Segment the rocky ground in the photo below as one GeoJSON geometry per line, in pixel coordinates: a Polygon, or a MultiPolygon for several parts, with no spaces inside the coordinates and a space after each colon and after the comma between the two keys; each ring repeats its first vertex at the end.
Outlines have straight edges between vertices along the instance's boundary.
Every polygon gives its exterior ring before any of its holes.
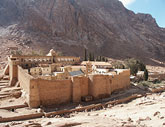
{"type": "Polygon", "coordinates": [[[149,66],[148,64],[147,69],[148,69],[150,73],[165,73],[165,67],[157,66],[149,66]]]}
{"type": "Polygon", "coordinates": [[[77,113],[73,113],[65,117],[56,116],[52,118],[42,118],[23,121],[12,122],[8,123],[1,123],[0,126],[3,127],[7,127],[11,126],[16,127],[47,127],[45,126],[52,127],[70,127],[74,126],[81,127],[120,127],[124,126],[125,127],[164,127],[165,125],[165,104],[164,106],[165,100],[165,93],[160,93],[162,94],[154,94],[146,97],[140,98],[128,103],[124,104],[117,105],[111,108],[108,108],[97,111],[85,112],[77,113]]]}

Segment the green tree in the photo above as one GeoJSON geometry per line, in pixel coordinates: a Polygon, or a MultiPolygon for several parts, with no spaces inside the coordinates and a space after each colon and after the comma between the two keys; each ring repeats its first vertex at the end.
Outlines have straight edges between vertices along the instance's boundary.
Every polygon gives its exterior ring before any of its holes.
{"type": "Polygon", "coordinates": [[[95,58],[94,53],[91,53],[91,61],[95,61],[95,58]]]}
{"type": "Polygon", "coordinates": [[[23,55],[23,52],[21,50],[17,50],[15,54],[18,55],[23,55]]]}
{"type": "Polygon", "coordinates": [[[15,55],[15,52],[13,51],[10,52],[11,55],[15,55]]]}
{"type": "Polygon", "coordinates": [[[98,56],[98,61],[101,61],[102,57],[101,59],[101,56],[98,56]]]}
{"type": "Polygon", "coordinates": [[[84,58],[84,62],[85,61],[89,60],[87,58],[87,49],[85,48],[84,58]]]}
{"type": "Polygon", "coordinates": [[[132,75],[136,75],[138,71],[138,63],[136,59],[132,58],[133,59],[126,59],[124,63],[125,63],[126,68],[130,69],[130,71],[132,75]]]}
{"type": "Polygon", "coordinates": [[[138,68],[139,71],[144,71],[146,69],[146,65],[140,61],[138,60],[136,61],[138,68]]]}
{"type": "Polygon", "coordinates": [[[96,61],[99,61],[99,56],[97,56],[96,59],[96,61]]]}
{"type": "Polygon", "coordinates": [[[125,67],[130,69],[132,75],[137,75],[135,74],[139,71],[145,71],[146,69],[146,65],[139,60],[137,60],[133,58],[129,59],[127,59],[124,61],[125,65],[125,67]]]}
{"type": "Polygon", "coordinates": [[[88,57],[89,61],[92,61],[92,53],[90,51],[89,55],[89,59],[88,57]]]}
{"type": "Polygon", "coordinates": [[[117,61],[112,63],[113,68],[118,69],[125,69],[125,66],[120,62],[117,61]]]}
{"type": "Polygon", "coordinates": [[[104,58],[103,56],[101,61],[105,61],[105,56],[104,58]]]}
{"type": "Polygon", "coordinates": [[[146,68],[144,71],[144,80],[147,81],[148,79],[148,70],[146,68]]]}
{"type": "Polygon", "coordinates": [[[107,59],[106,57],[105,62],[108,62],[108,58],[107,59]]]}

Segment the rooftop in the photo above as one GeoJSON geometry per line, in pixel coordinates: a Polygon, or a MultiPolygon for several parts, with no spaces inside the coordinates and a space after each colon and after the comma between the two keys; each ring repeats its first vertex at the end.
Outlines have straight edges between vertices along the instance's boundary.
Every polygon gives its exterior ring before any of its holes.
{"type": "Polygon", "coordinates": [[[72,71],[74,72],[69,72],[70,76],[80,76],[84,74],[82,71],[72,71]]]}
{"type": "MultiPolygon", "coordinates": [[[[101,66],[112,66],[110,63],[106,62],[93,61],[90,61],[90,63],[93,65],[95,65],[98,66],[96,65],[101,66]]],[[[87,65],[85,64],[89,63],[89,61],[84,61],[80,64],[83,65],[87,65]]]]}

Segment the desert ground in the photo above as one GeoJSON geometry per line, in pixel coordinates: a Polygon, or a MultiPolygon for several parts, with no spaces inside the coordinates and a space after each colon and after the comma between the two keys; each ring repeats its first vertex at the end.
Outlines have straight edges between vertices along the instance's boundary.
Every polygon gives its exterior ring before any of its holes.
{"type": "MultiPolygon", "coordinates": [[[[0,127],[74,127],[72,126],[81,127],[137,127],[165,127],[165,92],[160,92],[162,93],[158,93],[148,94],[140,98],[116,105],[109,105],[108,107],[97,110],[93,109],[88,111],[79,112],[75,112],[68,114],[62,115],[58,115],[50,116],[49,118],[44,116],[40,118],[16,121],[4,122],[0,122],[0,127]]],[[[54,107],[50,108],[37,109],[33,109],[29,108],[25,102],[25,98],[22,91],[19,87],[8,87],[8,80],[0,80],[0,118],[6,118],[38,113],[41,112],[48,112],[52,110],[55,110],[54,107]],[[21,105],[21,107],[4,109],[4,107],[11,107],[21,105]]],[[[120,91],[113,93],[111,97],[97,101],[91,102],[87,104],[82,103],[82,104],[71,105],[67,105],[63,108],[67,109],[81,107],[92,103],[94,104],[103,103],[127,97],[131,95],[138,94],[146,94],[145,88],[132,85],[128,89],[120,91]]]]}
{"type": "MultiPolygon", "coordinates": [[[[110,108],[107,108],[96,111],[84,112],[76,113],[68,114],[70,115],[64,117],[56,116],[52,118],[43,118],[20,121],[5,123],[1,123],[0,126],[3,127],[11,127],[9,126],[18,127],[46,127],[44,126],[53,127],[69,127],[73,126],[82,127],[130,127],[161,127],[165,126],[165,93],[154,94],[146,97],[144,97],[140,98],[124,104],[120,104],[110,108]]],[[[22,114],[35,112],[35,110],[29,109],[19,109],[14,112],[22,112],[24,113],[22,114]]],[[[6,113],[9,111],[1,110],[1,114],[11,115],[11,113],[6,113]]]]}

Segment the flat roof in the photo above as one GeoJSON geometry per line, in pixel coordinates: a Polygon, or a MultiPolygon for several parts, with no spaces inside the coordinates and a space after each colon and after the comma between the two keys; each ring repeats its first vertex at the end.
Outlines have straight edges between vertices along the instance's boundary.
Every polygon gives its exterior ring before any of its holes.
{"type": "Polygon", "coordinates": [[[82,65],[86,65],[87,63],[91,63],[92,65],[105,66],[112,66],[110,63],[106,62],[94,61],[84,61],[80,64],[82,65]]]}
{"type": "Polygon", "coordinates": [[[71,71],[73,72],[69,72],[70,76],[79,76],[85,74],[81,71],[71,71]]]}

